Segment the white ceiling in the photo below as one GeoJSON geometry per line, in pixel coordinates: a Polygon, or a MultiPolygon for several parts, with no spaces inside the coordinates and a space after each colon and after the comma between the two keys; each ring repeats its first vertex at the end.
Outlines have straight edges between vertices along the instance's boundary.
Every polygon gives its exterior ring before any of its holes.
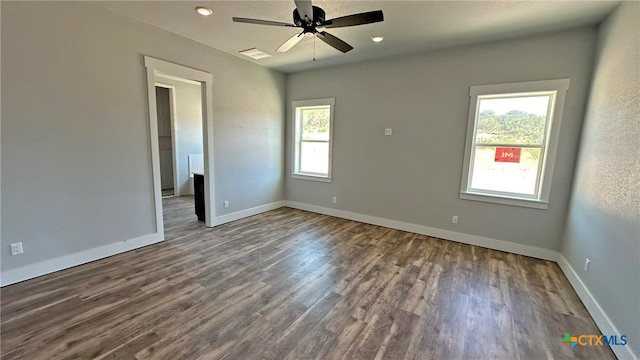
{"type": "Polygon", "coordinates": [[[314,38],[305,38],[287,53],[276,53],[275,49],[297,32],[297,28],[276,27],[232,22],[232,16],[271,20],[291,23],[294,0],[263,1],[113,1],[93,3],[124,15],[194,40],[225,52],[283,72],[292,72],[333,65],[349,63],[460,45],[496,40],[598,23],[618,5],[618,1],[326,1],[317,0],[312,3],[325,10],[327,19],[368,11],[381,9],[384,13],[385,22],[326,30],[352,45],[354,49],[344,55],[319,40],[315,41],[315,62],[314,57],[314,38]],[[256,47],[274,56],[257,60],[240,55],[238,51],[256,47]],[[194,11],[195,6],[204,6],[213,10],[213,15],[204,18],[194,11]],[[373,43],[370,38],[375,35],[382,35],[385,39],[380,43],[373,43]]]}

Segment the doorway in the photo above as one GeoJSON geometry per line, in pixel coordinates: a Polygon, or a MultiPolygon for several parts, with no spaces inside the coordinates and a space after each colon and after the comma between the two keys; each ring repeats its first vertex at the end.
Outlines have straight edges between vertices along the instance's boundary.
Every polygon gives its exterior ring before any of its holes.
{"type": "Polygon", "coordinates": [[[203,147],[202,94],[201,83],[173,76],[156,74],[156,102],[158,125],[158,135],[161,185],[163,197],[174,196],[194,195],[195,190],[194,179],[194,174],[202,175],[204,171],[203,156],[203,147]]]}
{"type": "Polygon", "coordinates": [[[172,111],[172,99],[174,95],[175,88],[161,85],[157,83],[155,88],[157,116],[160,171],[162,198],[180,195],[176,192],[174,188],[177,181],[175,174],[174,137],[173,135],[174,131],[172,111]]]}
{"type": "Polygon", "coordinates": [[[169,190],[173,185],[173,194],[177,196],[192,193],[193,185],[192,173],[197,172],[201,173],[203,178],[205,225],[211,228],[214,223],[213,202],[214,204],[213,181],[213,150],[212,103],[210,95],[212,90],[212,77],[209,73],[145,56],[144,61],[147,72],[147,92],[148,96],[152,171],[154,198],[154,205],[156,216],[156,231],[164,238],[164,230],[162,200],[163,190],[169,190]],[[180,139],[183,127],[177,114],[182,106],[179,101],[180,93],[177,84],[185,84],[194,85],[195,96],[199,101],[197,105],[191,104],[187,107],[198,114],[197,120],[189,119],[199,131],[199,150],[190,149],[185,152],[181,150],[180,139]],[[163,121],[161,112],[169,112],[169,127],[163,121]],[[164,103],[168,92],[168,109],[164,103]],[[158,88],[168,89],[157,92],[158,88]],[[164,142],[161,148],[160,142],[164,142]]]}

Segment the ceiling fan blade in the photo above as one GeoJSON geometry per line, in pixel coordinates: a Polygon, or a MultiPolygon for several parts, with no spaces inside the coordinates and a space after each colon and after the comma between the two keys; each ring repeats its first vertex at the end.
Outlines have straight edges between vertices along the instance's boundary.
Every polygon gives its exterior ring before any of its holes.
{"type": "Polygon", "coordinates": [[[301,19],[305,19],[305,17],[309,19],[309,21],[313,21],[313,11],[312,2],[309,0],[295,0],[296,7],[297,9],[301,19]]]}
{"type": "Polygon", "coordinates": [[[323,41],[329,45],[342,52],[345,53],[353,49],[353,47],[342,40],[326,32],[323,31],[316,34],[319,39],[323,41]]]}
{"type": "Polygon", "coordinates": [[[327,20],[324,22],[322,26],[328,28],[332,28],[352,26],[365,24],[379,22],[384,20],[382,9],[374,11],[350,15],[333,19],[327,20]]]}
{"type": "Polygon", "coordinates": [[[276,26],[293,27],[297,27],[296,25],[288,23],[265,20],[246,18],[238,17],[234,17],[231,19],[235,22],[247,23],[265,25],[276,26]]]}
{"type": "Polygon", "coordinates": [[[279,47],[276,51],[277,52],[286,52],[291,48],[297,44],[303,37],[304,39],[304,33],[299,33],[301,34],[296,34],[289,39],[279,47]]]}

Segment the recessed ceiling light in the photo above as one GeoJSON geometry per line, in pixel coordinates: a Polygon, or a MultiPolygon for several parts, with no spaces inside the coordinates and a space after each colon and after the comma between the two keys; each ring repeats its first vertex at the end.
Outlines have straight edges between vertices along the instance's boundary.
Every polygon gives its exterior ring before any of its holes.
{"type": "Polygon", "coordinates": [[[252,58],[255,59],[260,59],[268,57],[269,57],[273,56],[263,51],[256,48],[252,48],[250,49],[244,50],[239,52],[239,53],[252,58]]]}
{"type": "Polygon", "coordinates": [[[384,37],[380,36],[375,36],[371,37],[372,41],[378,43],[382,41],[383,41],[384,37]]]}
{"type": "Polygon", "coordinates": [[[205,7],[199,6],[195,8],[196,12],[203,16],[208,16],[212,14],[214,12],[210,9],[205,7]]]}

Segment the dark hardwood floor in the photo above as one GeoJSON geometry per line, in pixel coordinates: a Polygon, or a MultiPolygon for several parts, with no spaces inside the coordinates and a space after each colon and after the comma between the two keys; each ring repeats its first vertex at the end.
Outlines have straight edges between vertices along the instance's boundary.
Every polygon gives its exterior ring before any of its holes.
{"type": "Polygon", "coordinates": [[[210,229],[194,219],[192,197],[165,198],[166,238],[165,242],[13,285],[1,289],[1,359],[406,359],[615,359],[609,347],[568,347],[562,343],[564,334],[599,334],[597,327],[555,263],[288,208],[279,209],[210,229]]]}

